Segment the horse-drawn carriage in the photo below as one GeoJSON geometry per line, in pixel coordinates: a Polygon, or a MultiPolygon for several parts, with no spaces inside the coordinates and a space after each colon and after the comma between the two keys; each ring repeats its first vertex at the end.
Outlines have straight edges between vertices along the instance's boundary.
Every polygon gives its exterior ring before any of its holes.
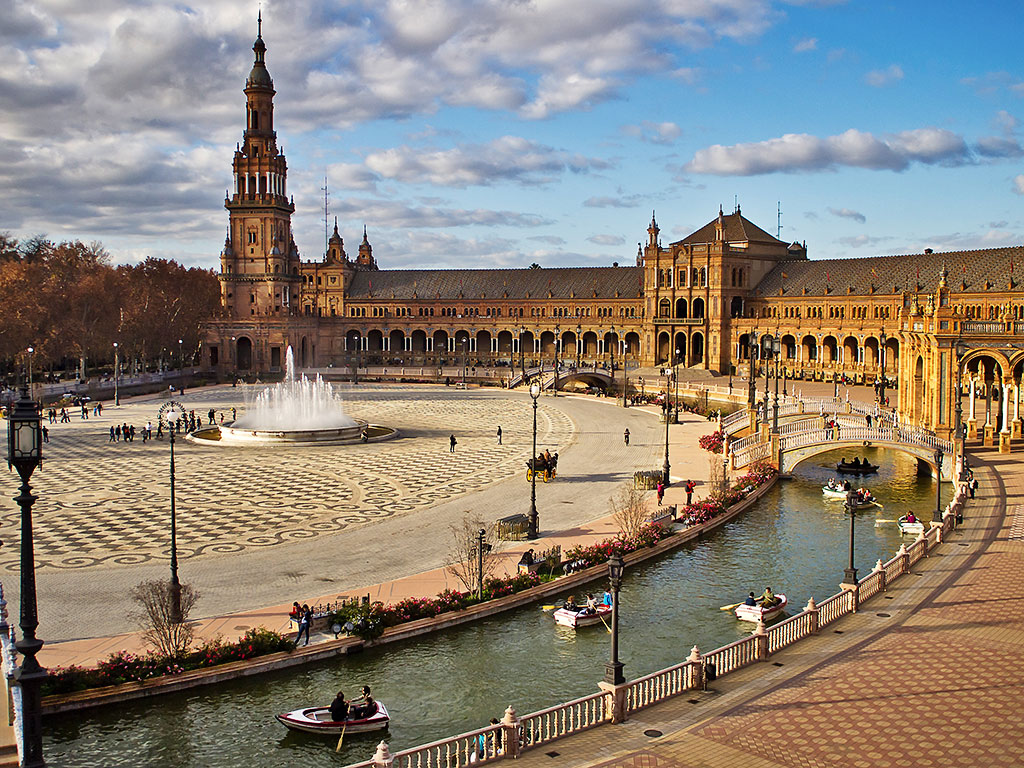
{"type": "Polygon", "coordinates": [[[526,462],[527,470],[526,478],[528,482],[533,480],[534,471],[546,483],[555,477],[556,473],[558,454],[542,454],[537,457],[526,462]]]}

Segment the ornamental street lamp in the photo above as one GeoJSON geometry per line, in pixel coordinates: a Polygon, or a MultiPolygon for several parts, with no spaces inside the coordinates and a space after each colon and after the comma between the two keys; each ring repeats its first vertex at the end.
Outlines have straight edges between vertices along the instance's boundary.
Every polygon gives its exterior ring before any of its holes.
{"type": "Polygon", "coordinates": [[[957,368],[955,414],[954,453],[954,462],[959,455],[960,469],[958,476],[958,481],[963,482],[965,477],[964,466],[964,446],[962,416],[962,359],[966,351],[966,346],[962,340],[958,340],[955,349],[957,368]]]}
{"type": "MultiPolygon", "coordinates": [[[[679,399],[678,395],[679,377],[674,374],[674,389],[673,404],[674,408],[673,413],[673,423],[678,423],[678,418],[679,410],[678,405],[679,399]]],[[[675,359],[673,365],[673,371],[675,374],[675,368],[681,356],[681,351],[677,349],[675,351],[675,359]]]]}
{"type": "Polygon", "coordinates": [[[885,346],[887,337],[883,329],[880,334],[880,378],[878,390],[878,399],[880,408],[885,406],[885,389],[886,385],[885,364],[885,346]]]}
{"type": "Polygon", "coordinates": [[[170,501],[171,523],[170,558],[172,601],[170,619],[173,624],[180,624],[183,620],[181,605],[181,586],[178,574],[178,563],[176,543],[175,470],[174,452],[176,425],[177,419],[187,420],[187,412],[179,402],[171,400],[161,406],[158,415],[158,422],[166,424],[169,434],[170,456],[170,501]]]}
{"type": "Polygon", "coordinates": [[[582,361],[581,362],[582,348],[582,341],[581,337],[582,331],[581,325],[578,324],[576,328],[576,364],[577,368],[581,367],[582,361]]]}
{"type": "Polygon", "coordinates": [[[756,387],[755,383],[756,373],[756,361],[758,356],[759,348],[756,339],[756,328],[748,338],[748,343],[747,347],[749,364],[748,369],[748,409],[753,410],[755,406],[756,394],[756,387]],[[749,343],[751,339],[755,340],[753,344],[749,343]]]}
{"type": "Polygon", "coordinates": [[[34,768],[45,765],[42,749],[41,708],[41,685],[48,675],[35,658],[44,643],[34,635],[38,624],[33,539],[32,507],[38,496],[31,494],[30,477],[41,461],[42,447],[42,432],[39,408],[29,395],[28,388],[23,386],[20,399],[13,405],[8,417],[8,465],[17,470],[21,479],[20,494],[14,498],[21,510],[21,549],[20,553],[21,589],[20,623],[22,638],[15,643],[15,648],[25,658],[13,677],[22,688],[23,714],[22,722],[23,758],[22,766],[34,768]]]}
{"type": "Polygon", "coordinates": [[[665,369],[666,383],[665,412],[665,455],[663,469],[663,477],[662,482],[666,488],[670,483],[669,443],[669,423],[668,396],[673,376],[672,368],[665,369]]]}
{"type": "Polygon", "coordinates": [[[119,406],[119,394],[118,390],[119,378],[119,358],[118,354],[119,350],[119,346],[118,342],[113,342],[114,354],[114,396],[115,406],[119,406]]]}
{"type": "Polygon", "coordinates": [[[521,369],[521,377],[525,380],[525,353],[523,345],[523,337],[525,333],[525,327],[520,326],[519,331],[519,346],[521,369]]]}
{"type": "Polygon", "coordinates": [[[779,404],[779,372],[781,352],[781,345],[778,333],[777,332],[772,341],[773,349],[773,354],[775,361],[774,392],[774,400],[772,430],[774,434],[778,434],[779,404]]]}
{"type": "Polygon", "coordinates": [[[624,683],[623,666],[618,657],[618,635],[619,595],[624,567],[624,562],[621,554],[615,553],[608,559],[609,579],[612,596],[611,641],[611,659],[606,665],[604,681],[613,685],[620,685],[624,683]]]}
{"type": "Polygon", "coordinates": [[[771,369],[773,342],[772,336],[766,334],[762,340],[765,375],[764,403],[765,409],[765,420],[767,423],[769,404],[770,400],[769,393],[769,380],[771,369]]]}
{"type": "Polygon", "coordinates": [[[183,370],[184,366],[183,357],[183,339],[178,339],[179,347],[179,386],[183,379],[183,370]]]}
{"type": "Polygon", "coordinates": [[[856,507],[854,499],[854,491],[849,490],[844,505],[850,516],[849,553],[849,564],[845,571],[843,583],[853,586],[858,585],[857,570],[854,565],[854,543],[855,521],[855,513],[856,507]]]}
{"type": "Polygon", "coordinates": [[[467,345],[468,339],[464,338],[460,342],[462,350],[463,364],[462,381],[463,387],[465,387],[467,374],[467,345]]]}
{"type": "Polygon", "coordinates": [[[941,477],[942,463],[944,455],[940,448],[936,448],[934,454],[936,469],[936,507],[933,516],[933,523],[941,524],[943,520],[943,513],[941,505],[941,487],[942,479],[941,477]]]}
{"type": "Polygon", "coordinates": [[[538,514],[536,504],[536,481],[537,467],[536,463],[537,449],[536,441],[537,435],[537,402],[541,389],[539,384],[535,382],[530,386],[530,395],[533,401],[533,444],[531,458],[531,464],[533,468],[531,472],[531,506],[529,517],[527,539],[537,539],[539,535],[538,526],[538,514]]]}
{"type": "Polygon", "coordinates": [[[32,373],[32,367],[34,351],[34,347],[31,346],[27,348],[28,358],[28,383],[29,397],[34,400],[34,389],[32,373]]]}
{"type": "Polygon", "coordinates": [[[477,537],[477,594],[479,602],[483,602],[483,559],[484,553],[491,551],[491,545],[485,542],[486,533],[486,529],[481,528],[478,532],[477,537]]]}
{"type": "Polygon", "coordinates": [[[552,396],[557,396],[558,390],[559,362],[560,326],[556,325],[554,340],[554,368],[552,392],[552,396]]]}

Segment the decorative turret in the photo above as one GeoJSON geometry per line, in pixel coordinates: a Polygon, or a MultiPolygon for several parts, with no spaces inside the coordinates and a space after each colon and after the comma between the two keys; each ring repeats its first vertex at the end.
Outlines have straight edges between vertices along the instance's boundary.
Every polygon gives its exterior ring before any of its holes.
{"type": "Polygon", "coordinates": [[[344,250],[343,238],[340,235],[338,228],[337,218],[335,218],[334,228],[333,233],[328,241],[328,248],[326,256],[326,263],[333,263],[342,262],[347,260],[347,256],[344,250]]]}
{"type": "Polygon", "coordinates": [[[723,210],[721,204],[715,224],[715,242],[723,242],[725,239],[725,227],[723,210]]]}
{"type": "Polygon", "coordinates": [[[649,245],[653,246],[657,246],[658,242],[658,236],[660,231],[655,218],[655,212],[652,210],[652,219],[647,231],[649,235],[649,245]]]}
{"type": "Polygon", "coordinates": [[[368,240],[366,228],[364,224],[364,236],[358,250],[358,255],[356,263],[359,268],[370,270],[377,270],[378,268],[372,254],[372,248],[368,240]]]}

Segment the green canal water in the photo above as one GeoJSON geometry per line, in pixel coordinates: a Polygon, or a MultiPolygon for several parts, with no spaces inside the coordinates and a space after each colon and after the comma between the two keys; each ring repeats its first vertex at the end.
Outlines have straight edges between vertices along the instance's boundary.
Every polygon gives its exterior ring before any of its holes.
{"type": "MultiPolygon", "coordinates": [[[[393,752],[482,726],[512,704],[521,715],[596,691],[609,650],[609,636],[601,625],[576,632],[558,627],[538,603],[474,624],[315,665],[80,714],[45,719],[47,764],[73,767],[154,766],[178,768],[302,765],[306,768],[344,765],[371,757],[381,733],[350,735],[337,755],[334,740],[288,731],[273,718],[276,713],[328,702],[340,688],[351,697],[366,683],[391,712],[392,724],[386,735],[393,752]]],[[[840,503],[823,501],[820,488],[834,473],[837,451],[803,463],[793,480],[782,482],[743,515],[708,536],[626,572],[621,594],[620,653],[628,679],[683,661],[694,643],[706,651],[740,638],[753,628],[718,609],[768,585],[788,596],[791,612],[798,612],[811,595],[818,601],[836,592],[846,564],[849,521],[840,503]]],[[[935,480],[917,475],[917,460],[881,449],[868,449],[865,455],[883,468],[864,482],[885,506],[856,513],[856,566],[866,575],[878,558],[888,559],[902,542],[896,525],[875,520],[892,520],[910,510],[929,520],[935,504],[935,480]]],[[[949,486],[944,485],[943,503],[948,502],[949,486]]]]}

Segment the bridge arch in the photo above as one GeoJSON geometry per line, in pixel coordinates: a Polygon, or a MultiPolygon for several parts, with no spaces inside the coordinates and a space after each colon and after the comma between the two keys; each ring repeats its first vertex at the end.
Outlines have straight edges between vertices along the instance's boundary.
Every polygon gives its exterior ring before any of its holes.
{"type": "MultiPolygon", "coordinates": [[[[850,451],[851,456],[856,455],[866,447],[876,447],[889,449],[914,457],[923,465],[927,465],[934,476],[936,467],[935,450],[928,446],[910,445],[896,441],[876,440],[839,439],[805,445],[782,451],[780,472],[784,474],[790,473],[800,464],[824,453],[845,449],[850,451]]],[[[944,452],[940,468],[942,479],[948,481],[953,479],[953,456],[944,452]]]]}

